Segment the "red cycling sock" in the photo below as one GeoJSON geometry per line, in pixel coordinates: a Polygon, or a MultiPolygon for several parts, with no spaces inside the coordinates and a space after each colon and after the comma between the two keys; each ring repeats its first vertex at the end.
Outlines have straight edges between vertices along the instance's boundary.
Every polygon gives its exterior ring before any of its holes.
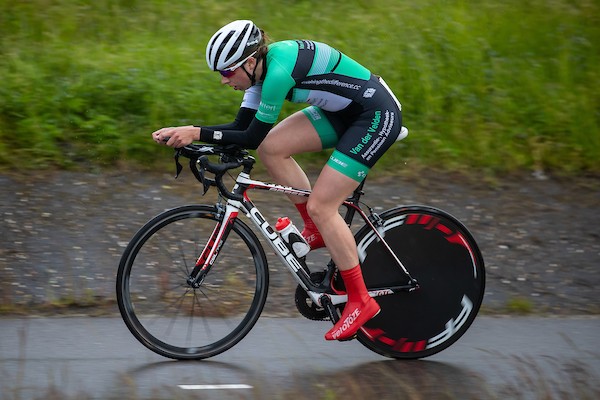
{"type": "Polygon", "coordinates": [[[320,233],[317,228],[313,221],[309,215],[307,209],[307,203],[306,202],[302,203],[296,203],[295,205],[299,212],[304,222],[304,228],[301,233],[313,251],[314,250],[320,248],[325,247],[325,244],[320,233]]]}
{"type": "Polygon", "coordinates": [[[348,295],[348,300],[341,317],[331,330],[326,333],[325,340],[347,340],[353,337],[360,328],[363,325],[375,316],[380,312],[380,308],[376,301],[369,295],[363,278],[360,264],[351,269],[344,271],[340,270],[348,295]]]}
{"type": "Polygon", "coordinates": [[[295,203],[295,205],[301,216],[305,224],[309,222],[314,224],[308,213],[307,208],[307,202],[302,202],[304,203],[295,203]]]}

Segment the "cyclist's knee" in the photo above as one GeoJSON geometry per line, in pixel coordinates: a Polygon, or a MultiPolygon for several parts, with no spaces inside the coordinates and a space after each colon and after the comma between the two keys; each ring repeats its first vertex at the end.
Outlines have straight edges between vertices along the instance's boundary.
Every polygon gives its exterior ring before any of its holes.
{"type": "Polygon", "coordinates": [[[272,160],[272,159],[289,157],[288,151],[286,150],[285,146],[281,146],[277,138],[272,135],[268,135],[262,142],[257,149],[257,154],[261,160],[272,160]]]}
{"type": "Polygon", "coordinates": [[[319,209],[318,205],[315,200],[311,197],[309,197],[306,208],[308,213],[312,220],[316,223],[318,223],[319,219],[319,212],[318,214],[319,209]]]}
{"type": "Polygon", "coordinates": [[[261,160],[268,159],[271,155],[271,147],[266,138],[265,138],[258,147],[256,151],[257,151],[257,154],[261,160]]]}
{"type": "Polygon", "coordinates": [[[326,221],[331,215],[338,213],[338,207],[330,207],[327,203],[318,197],[311,195],[307,203],[307,211],[312,220],[318,225],[321,221],[322,222],[326,221]]]}
{"type": "Polygon", "coordinates": [[[257,149],[257,155],[269,172],[271,169],[276,167],[280,163],[276,160],[279,160],[279,158],[274,150],[274,146],[270,145],[265,139],[257,149]]]}

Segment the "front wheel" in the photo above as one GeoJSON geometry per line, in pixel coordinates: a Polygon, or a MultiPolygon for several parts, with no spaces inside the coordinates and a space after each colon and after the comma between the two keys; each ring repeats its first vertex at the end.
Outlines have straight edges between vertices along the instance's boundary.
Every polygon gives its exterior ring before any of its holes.
{"type": "Polygon", "coordinates": [[[151,350],[163,356],[178,359],[201,359],[219,354],[235,345],[249,332],[258,319],[266,301],[269,278],[266,258],[257,236],[241,221],[236,219],[210,271],[200,285],[192,285],[187,281],[198,258],[221,218],[215,207],[203,205],[190,205],[169,210],[159,215],[144,225],[131,241],[124,252],[119,266],[116,287],[119,309],[128,328],[141,343],[151,350]]]}
{"type": "MultiPolygon", "coordinates": [[[[484,261],[476,242],[465,226],[452,216],[441,210],[425,206],[396,207],[382,214],[384,238],[393,251],[419,285],[417,290],[376,297],[382,309],[381,313],[366,324],[359,332],[358,339],[366,347],[382,355],[394,358],[411,359],[427,357],[446,349],[463,335],[476,317],[484,296],[485,280],[484,261]]],[[[407,284],[407,277],[371,230],[364,226],[356,235],[356,239],[365,282],[369,289],[407,284]]]]}

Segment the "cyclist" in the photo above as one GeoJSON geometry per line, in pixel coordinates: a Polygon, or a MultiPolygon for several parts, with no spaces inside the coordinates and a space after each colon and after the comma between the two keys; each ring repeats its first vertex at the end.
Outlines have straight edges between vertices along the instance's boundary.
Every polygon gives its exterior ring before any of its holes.
{"type": "Polygon", "coordinates": [[[173,147],[182,147],[194,141],[222,144],[236,144],[255,150],[273,179],[279,184],[310,190],[310,183],[305,173],[292,157],[296,154],[334,148],[333,153],[322,170],[307,201],[303,198],[290,196],[304,221],[303,235],[313,249],[326,246],[339,269],[349,297],[340,320],[325,335],[326,340],[347,340],[353,338],[362,325],[379,313],[381,307],[367,293],[353,236],[337,209],[364,178],[375,163],[399,136],[401,129],[401,105],[383,80],[349,57],[326,44],[307,40],[287,40],[269,44],[268,36],[251,21],[239,20],[230,23],[218,30],[209,41],[206,50],[206,58],[209,68],[220,73],[221,83],[245,92],[241,105],[234,122],[215,126],[183,126],[162,128],[152,133],[153,139],[158,143],[173,147]],[[289,116],[276,125],[284,100],[310,104],[306,108],[289,116]]]}

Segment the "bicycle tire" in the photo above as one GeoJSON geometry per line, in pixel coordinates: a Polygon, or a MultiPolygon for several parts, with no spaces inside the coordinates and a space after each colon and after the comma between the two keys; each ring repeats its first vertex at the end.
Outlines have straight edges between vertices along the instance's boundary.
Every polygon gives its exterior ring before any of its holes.
{"type": "MultiPolygon", "coordinates": [[[[359,342],[371,350],[387,357],[402,359],[417,359],[431,356],[449,347],[465,333],[475,319],[483,299],[485,288],[485,271],[483,257],[472,235],[462,223],[448,213],[435,208],[417,205],[395,208],[382,213],[384,239],[420,286],[417,290],[376,297],[381,307],[381,313],[363,326],[358,335],[359,342]]],[[[408,283],[406,276],[371,230],[365,226],[357,232],[356,239],[366,286],[370,289],[408,283]]]]}
{"type": "Polygon", "coordinates": [[[254,232],[240,220],[236,219],[226,241],[220,249],[216,261],[199,288],[194,289],[186,282],[191,270],[220,218],[215,206],[203,205],[189,205],[165,211],[146,223],[135,235],[123,253],[118,270],[116,286],[118,305],[122,318],[133,335],[147,348],[165,357],[184,360],[208,358],[224,352],[242,340],[258,320],[266,301],[269,281],[267,261],[264,250],[254,232]]]}

